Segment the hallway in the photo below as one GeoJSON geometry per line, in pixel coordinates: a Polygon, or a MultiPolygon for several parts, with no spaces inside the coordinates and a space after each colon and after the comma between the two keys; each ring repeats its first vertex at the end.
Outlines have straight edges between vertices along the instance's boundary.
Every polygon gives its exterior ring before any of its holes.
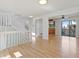
{"type": "Polygon", "coordinates": [[[77,38],[72,37],[68,38],[70,37],[63,37],[65,36],[61,37],[50,36],[49,39],[50,40],[42,40],[42,38],[39,38],[35,40],[32,40],[32,42],[24,44],[14,47],[6,49],[7,50],[0,51],[0,56],[1,58],[5,58],[12,57],[12,58],[16,57],[20,57],[25,58],[23,57],[29,58],[33,58],[31,57],[35,58],[39,58],[37,57],[42,58],[48,58],[49,56],[49,58],[53,57],[56,58],[54,57],[58,58],[63,57],[61,58],[67,57],[65,58],[70,57],[68,58],[73,57],[73,58],[76,57],[74,58],[79,57],[79,50],[78,52],[79,46],[78,48],[79,42],[79,38],[75,39],[77,38]]]}

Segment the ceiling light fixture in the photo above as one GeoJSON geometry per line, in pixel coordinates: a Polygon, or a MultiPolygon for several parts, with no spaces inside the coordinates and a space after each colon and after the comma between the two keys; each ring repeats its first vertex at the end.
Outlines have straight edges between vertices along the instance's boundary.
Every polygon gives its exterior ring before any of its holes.
{"type": "Polygon", "coordinates": [[[33,18],[33,16],[28,16],[31,18],[33,18]]]}
{"type": "Polygon", "coordinates": [[[48,3],[48,0],[39,0],[39,4],[40,4],[44,5],[48,3]]]}

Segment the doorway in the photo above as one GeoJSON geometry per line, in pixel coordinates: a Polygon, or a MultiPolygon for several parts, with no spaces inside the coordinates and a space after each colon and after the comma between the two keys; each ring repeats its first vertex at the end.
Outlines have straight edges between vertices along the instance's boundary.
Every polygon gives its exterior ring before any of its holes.
{"type": "Polygon", "coordinates": [[[54,35],[55,35],[55,20],[54,19],[50,19],[48,20],[49,24],[49,30],[48,33],[49,31],[49,36],[54,35]]]}
{"type": "Polygon", "coordinates": [[[62,36],[75,37],[76,37],[76,21],[74,20],[63,20],[61,24],[61,30],[62,28],[61,34],[62,36]]]}
{"type": "Polygon", "coordinates": [[[43,23],[42,19],[37,19],[35,22],[35,32],[36,36],[35,34],[36,38],[42,38],[42,28],[43,24],[42,21],[43,23]]]}

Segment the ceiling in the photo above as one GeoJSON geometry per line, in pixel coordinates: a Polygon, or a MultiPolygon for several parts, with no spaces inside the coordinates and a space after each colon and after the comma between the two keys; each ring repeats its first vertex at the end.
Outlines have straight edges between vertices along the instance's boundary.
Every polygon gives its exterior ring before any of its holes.
{"type": "Polygon", "coordinates": [[[38,0],[0,0],[0,10],[4,10],[13,12],[27,16],[37,16],[49,13],[63,10],[75,7],[78,7],[79,5],[79,0],[48,0],[48,4],[46,5],[42,5],[38,4],[38,0]]]}

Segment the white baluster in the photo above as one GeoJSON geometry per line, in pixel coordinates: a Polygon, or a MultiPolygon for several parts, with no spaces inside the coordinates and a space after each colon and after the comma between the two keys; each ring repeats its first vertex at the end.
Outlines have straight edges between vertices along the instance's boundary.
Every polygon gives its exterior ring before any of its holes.
{"type": "MultiPolygon", "coordinates": [[[[1,40],[0,42],[0,51],[1,49],[1,40]]],[[[0,34],[0,40],[1,38],[1,32],[0,34]]]]}
{"type": "Polygon", "coordinates": [[[14,47],[16,44],[16,40],[15,42],[16,38],[16,33],[12,34],[14,35],[14,41],[13,39],[14,43],[14,47]]]}
{"type": "Polygon", "coordinates": [[[11,43],[13,47],[14,45],[14,33],[11,33],[12,37],[11,43]]]}
{"type": "Polygon", "coordinates": [[[18,31],[16,34],[16,45],[18,45],[18,31]]]}
{"type": "Polygon", "coordinates": [[[19,34],[19,45],[21,41],[20,38],[21,40],[20,35],[20,31],[19,34]]]}
{"type": "Polygon", "coordinates": [[[8,37],[7,33],[5,33],[6,37],[6,46],[8,49],[8,37]]]}
{"type": "Polygon", "coordinates": [[[19,44],[19,31],[18,33],[18,46],[19,44]]]}

